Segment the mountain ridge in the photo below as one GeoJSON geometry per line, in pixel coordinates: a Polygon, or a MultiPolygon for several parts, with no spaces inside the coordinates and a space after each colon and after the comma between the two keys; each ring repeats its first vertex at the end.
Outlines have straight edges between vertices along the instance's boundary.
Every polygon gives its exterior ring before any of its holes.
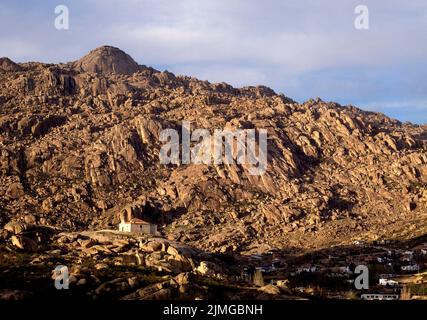
{"type": "Polygon", "coordinates": [[[85,72],[102,73],[132,74],[140,69],[139,65],[127,54],[123,51],[113,46],[101,46],[91,51],[86,55],[80,59],[72,63],[73,69],[79,69],[85,72]]]}
{"type": "Polygon", "coordinates": [[[416,232],[422,233],[426,219],[427,145],[426,127],[400,122],[380,114],[313,99],[301,104],[264,86],[235,88],[225,83],[211,83],[142,66],[121,50],[110,46],[104,46],[93,50],[81,59],[65,65],[27,63],[0,73],[0,120],[2,153],[0,159],[0,226],[13,218],[77,230],[95,228],[116,228],[120,211],[126,206],[137,212],[148,204],[156,209],[152,214],[164,235],[173,240],[188,242],[195,246],[217,252],[241,252],[266,251],[273,247],[290,248],[321,247],[350,242],[355,239],[404,236],[405,228],[418,221],[416,232]],[[191,121],[195,128],[231,128],[265,128],[268,132],[268,170],[262,177],[251,177],[243,165],[200,165],[164,166],[159,163],[160,133],[163,128],[179,128],[182,119],[191,121]]]}

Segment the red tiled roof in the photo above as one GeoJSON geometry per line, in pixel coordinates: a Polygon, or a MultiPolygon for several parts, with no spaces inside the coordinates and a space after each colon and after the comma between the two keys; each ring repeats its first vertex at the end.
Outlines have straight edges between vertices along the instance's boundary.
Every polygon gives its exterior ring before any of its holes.
{"type": "Polygon", "coordinates": [[[140,219],[136,218],[132,218],[130,221],[130,223],[135,224],[149,224],[149,223],[140,219]]]}

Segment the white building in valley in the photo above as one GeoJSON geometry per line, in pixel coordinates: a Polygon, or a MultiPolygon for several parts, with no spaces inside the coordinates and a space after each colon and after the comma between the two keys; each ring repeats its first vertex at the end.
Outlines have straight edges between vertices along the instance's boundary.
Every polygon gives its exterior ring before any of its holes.
{"type": "Polygon", "coordinates": [[[146,208],[145,204],[135,204],[133,205],[127,205],[124,209],[120,211],[119,215],[120,219],[119,230],[121,232],[142,233],[156,235],[157,233],[157,225],[143,217],[151,216],[145,212],[146,208]]]}
{"type": "Polygon", "coordinates": [[[119,225],[119,231],[124,232],[143,233],[155,235],[157,232],[157,225],[145,221],[137,218],[133,218],[128,221],[121,221],[119,225]]]}

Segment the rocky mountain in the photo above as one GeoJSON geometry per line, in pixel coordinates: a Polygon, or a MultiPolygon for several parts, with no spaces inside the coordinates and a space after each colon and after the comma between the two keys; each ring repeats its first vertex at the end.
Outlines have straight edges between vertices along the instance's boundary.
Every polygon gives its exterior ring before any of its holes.
{"type": "Polygon", "coordinates": [[[0,227],[13,220],[40,226],[58,227],[65,232],[116,228],[121,210],[142,211],[159,225],[159,231],[170,241],[179,241],[208,252],[231,253],[265,252],[275,247],[285,250],[325,247],[352,242],[356,239],[407,238],[427,232],[427,127],[400,122],[380,114],[317,99],[299,103],[264,86],[235,88],[225,83],[213,83],[157,70],[137,64],[129,55],[114,47],[100,47],[77,61],[65,64],[21,63],[17,64],[6,58],[0,60],[0,227]],[[265,175],[252,176],[246,167],[238,164],[206,165],[202,164],[162,165],[159,160],[161,129],[179,128],[183,120],[190,121],[193,128],[268,129],[268,166],[265,175]]]}
{"type": "Polygon", "coordinates": [[[96,49],[72,64],[73,68],[82,72],[106,74],[111,73],[130,75],[138,71],[140,66],[128,55],[119,49],[111,46],[104,46],[96,49]]]}
{"type": "Polygon", "coordinates": [[[0,70],[5,71],[19,71],[21,70],[20,66],[12,61],[8,58],[7,57],[4,57],[0,58],[0,70]]]}

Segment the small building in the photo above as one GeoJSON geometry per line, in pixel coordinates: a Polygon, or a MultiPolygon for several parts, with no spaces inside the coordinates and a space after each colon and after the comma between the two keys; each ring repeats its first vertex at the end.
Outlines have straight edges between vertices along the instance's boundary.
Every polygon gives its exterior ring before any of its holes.
{"type": "Polygon", "coordinates": [[[119,228],[119,232],[123,232],[142,233],[156,235],[157,231],[157,224],[152,223],[151,216],[146,204],[134,204],[126,206],[119,214],[120,220],[119,228]]]}
{"type": "Polygon", "coordinates": [[[398,281],[397,281],[390,279],[384,278],[380,278],[379,281],[379,285],[386,286],[393,286],[391,287],[397,286],[399,285],[398,281]]]}
{"type": "Polygon", "coordinates": [[[143,233],[155,235],[157,232],[157,225],[145,221],[137,218],[133,218],[128,221],[121,221],[119,225],[119,231],[124,232],[143,233]]]}
{"type": "Polygon", "coordinates": [[[297,267],[296,274],[300,274],[304,272],[305,273],[313,273],[317,271],[317,267],[316,266],[307,265],[303,266],[302,266],[298,268],[297,267]]]}
{"type": "Polygon", "coordinates": [[[330,270],[331,272],[339,274],[350,273],[351,273],[350,268],[349,266],[337,266],[335,267],[331,267],[330,270]]]}
{"type": "Polygon", "coordinates": [[[366,246],[367,244],[367,242],[362,240],[356,240],[352,243],[355,245],[360,246],[366,246]]]}
{"type": "Polygon", "coordinates": [[[369,293],[367,294],[362,294],[361,297],[362,300],[399,300],[399,295],[395,294],[383,294],[381,293],[377,294],[373,293],[369,293]]]}

